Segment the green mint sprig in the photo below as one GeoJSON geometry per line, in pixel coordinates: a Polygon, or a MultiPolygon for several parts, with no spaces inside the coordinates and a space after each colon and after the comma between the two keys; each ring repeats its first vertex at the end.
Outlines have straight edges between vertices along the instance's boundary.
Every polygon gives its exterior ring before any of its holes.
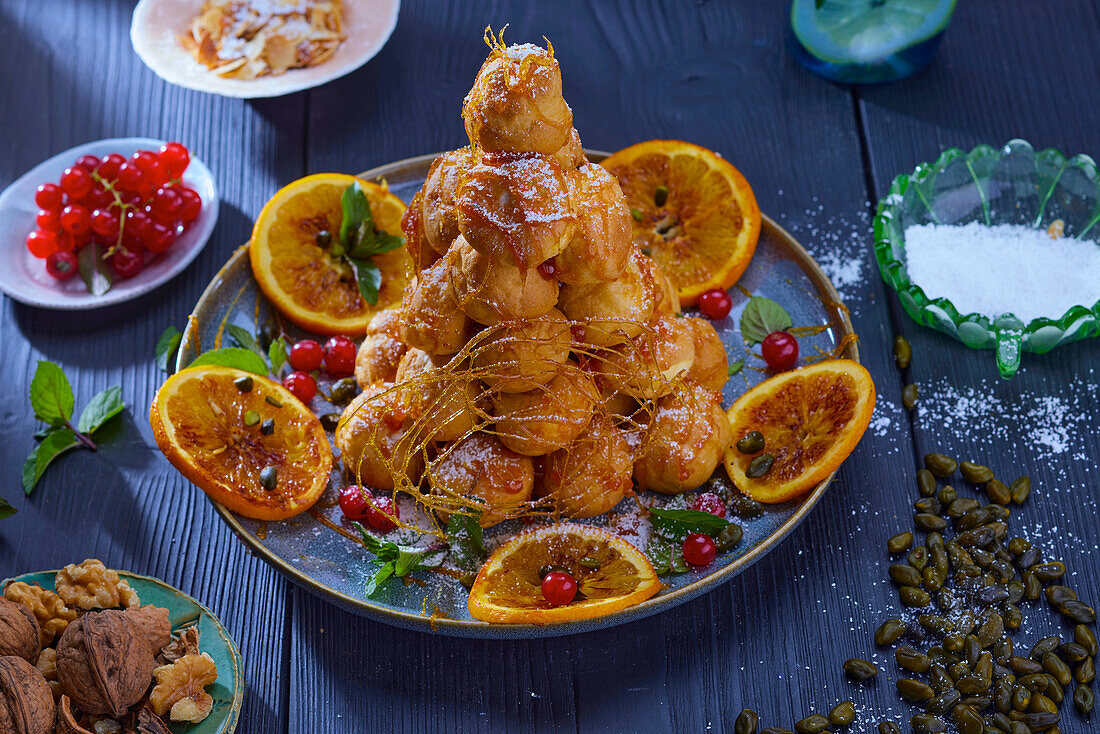
{"type": "Polygon", "coordinates": [[[84,448],[94,451],[99,448],[91,438],[105,423],[123,411],[126,407],[121,398],[121,388],[117,386],[108,388],[95,395],[82,412],[75,426],[72,422],[75,400],[71,386],[63,370],[57,365],[48,361],[39,361],[29,389],[29,398],[36,418],[47,424],[47,428],[37,433],[38,445],[32,450],[23,467],[22,484],[25,494],[30,495],[48,466],[59,456],[74,448],[84,448]]]}
{"type": "Polygon", "coordinates": [[[373,261],[373,257],[401,247],[405,241],[403,237],[391,234],[376,228],[367,197],[360,184],[357,180],[345,190],[341,198],[342,218],[338,236],[328,247],[328,253],[335,258],[342,259],[354,272],[361,295],[368,304],[377,305],[382,272],[373,261]]]}
{"type": "MultiPolygon", "coordinates": [[[[230,324],[226,326],[226,333],[237,346],[220,348],[206,351],[199,355],[189,366],[212,365],[226,366],[251,372],[263,376],[273,375],[278,376],[287,360],[288,342],[285,336],[279,336],[271,340],[266,350],[261,345],[257,337],[238,325],[230,324]]],[[[174,372],[173,359],[181,344],[182,334],[176,326],[170,325],[161,333],[155,348],[155,361],[160,369],[169,373],[174,372]]]]}
{"type": "Polygon", "coordinates": [[[6,500],[0,497],[0,519],[5,519],[19,512],[6,500]]]}
{"type": "Polygon", "coordinates": [[[682,544],[690,533],[699,532],[715,537],[731,523],[725,519],[709,513],[690,509],[665,509],[651,506],[647,509],[654,532],[647,547],[647,553],[658,575],[685,573],[690,569],[683,557],[682,544]]]}
{"type": "Polygon", "coordinates": [[[402,578],[417,570],[435,568],[439,563],[446,551],[441,547],[417,548],[410,548],[388,541],[381,541],[368,531],[360,523],[352,523],[360,533],[364,544],[368,551],[374,554],[377,567],[373,576],[369,579],[365,588],[365,594],[369,597],[374,595],[390,577],[402,578]]]}
{"type": "Polygon", "coordinates": [[[790,314],[780,305],[771,299],[755,296],[750,299],[740,318],[740,329],[742,338],[746,345],[750,347],[763,341],[772,332],[785,330],[793,324],[790,314]]]}

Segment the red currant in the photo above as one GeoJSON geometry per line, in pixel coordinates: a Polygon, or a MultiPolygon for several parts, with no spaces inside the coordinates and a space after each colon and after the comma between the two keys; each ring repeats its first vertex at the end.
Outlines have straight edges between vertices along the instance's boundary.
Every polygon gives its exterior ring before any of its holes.
{"type": "Polygon", "coordinates": [[[85,198],[83,203],[90,208],[102,208],[108,206],[114,202],[114,196],[101,183],[96,182],[89,194],[85,198]]]}
{"type": "Polygon", "coordinates": [[[153,224],[151,217],[144,211],[139,209],[131,209],[126,211],[125,220],[125,228],[130,231],[139,238],[144,239],[153,224]]]}
{"type": "Polygon", "coordinates": [[[324,363],[328,371],[335,375],[350,375],[354,372],[357,349],[353,341],[348,337],[340,335],[329,338],[323,347],[324,363]]]}
{"type": "Polygon", "coordinates": [[[714,540],[708,535],[704,533],[695,532],[688,535],[682,546],[683,557],[688,564],[695,566],[705,566],[709,564],[715,559],[717,550],[714,540]]]}
{"type": "Polygon", "coordinates": [[[354,521],[365,520],[370,504],[367,490],[357,485],[350,485],[342,490],[338,498],[338,503],[345,518],[354,521]]]}
{"type": "Polygon", "coordinates": [[[160,148],[158,155],[158,159],[162,167],[167,171],[171,178],[177,179],[181,177],[189,164],[190,158],[189,152],[187,148],[178,142],[168,142],[160,148]]]}
{"type": "Polygon", "coordinates": [[[63,193],[61,189],[57,184],[49,183],[44,183],[37,187],[35,195],[35,202],[41,209],[51,211],[59,211],[63,204],[63,193]]]}
{"type": "Polygon", "coordinates": [[[58,237],[56,233],[39,230],[34,230],[26,238],[26,246],[33,256],[40,258],[45,258],[52,253],[58,250],[58,237]]]}
{"type": "Polygon", "coordinates": [[[60,220],[58,212],[43,209],[39,211],[36,217],[36,224],[38,228],[46,231],[55,232],[60,231],[60,220]]]}
{"type": "Polygon", "coordinates": [[[381,532],[390,532],[398,526],[396,520],[399,516],[395,503],[390,496],[376,496],[368,498],[368,506],[365,512],[365,519],[371,527],[381,532]]]}
{"type": "Polygon", "coordinates": [[[111,263],[114,270],[120,278],[127,279],[131,278],[139,274],[142,270],[144,266],[144,256],[139,252],[123,248],[117,251],[111,258],[111,263]]]}
{"type": "Polygon", "coordinates": [[[317,369],[321,366],[323,358],[323,351],[321,346],[316,340],[306,339],[296,342],[291,348],[288,355],[288,360],[291,366],[296,370],[307,372],[317,369]]]}
{"type": "Polygon", "coordinates": [[[116,180],[120,166],[127,161],[121,154],[113,153],[105,157],[101,162],[96,171],[101,177],[109,181],[116,180]]]}
{"type": "Polygon", "coordinates": [[[90,225],[93,232],[104,239],[113,241],[117,237],[120,223],[118,217],[108,209],[97,209],[92,212],[90,225]]]}
{"type": "Polygon", "coordinates": [[[145,186],[146,182],[145,176],[137,164],[131,161],[127,161],[119,166],[117,177],[117,186],[121,191],[129,193],[139,192],[145,186]]]}
{"type": "Polygon", "coordinates": [[[188,187],[182,187],[179,192],[183,201],[183,205],[180,214],[181,218],[186,225],[198,218],[201,212],[202,202],[200,195],[195,191],[188,187]]]}
{"type": "Polygon", "coordinates": [[[565,571],[551,571],[544,576],[541,583],[541,591],[547,602],[554,606],[560,606],[570,603],[575,599],[578,588],[575,578],[569,573],[565,571]]]}
{"type": "Polygon", "coordinates": [[[305,372],[299,371],[295,371],[284,377],[282,381],[283,386],[302,402],[308,405],[316,393],[316,383],[313,377],[305,372]]]}
{"type": "Polygon", "coordinates": [[[153,218],[163,224],[171,224],[176,221],[183,207],[183,199],[177,190],[171,187],[159,187],[155,193],[150,207],[153,218]]]}
{"type": "Polygon", "coordinates": [[[150,251],[156,253],[163,253],[174,243],[177,237],[175,228],[159,223],[154,223],[151,228],[150,231],[142,240],[146,248],[150,251]]]}
{"type": "Polygon", "coordinates": [[[90,241],[93,235],[90,231],[78,235],[68,232],[63,231],[58,234],[58,251],[73,252],[84,246],[88,242],[90,241]]]}
{"type": "Polygon", "coordinates": [[[100,159],[93,155],[81,155],[75,162],[74,166],[83,169],[89,173],[96,171],[96,170],[100,164],[100,159]]]}
{"type": "Polygon", "coordinates": [[[49,255],[46,260],[46,265],[47,273],[56,280],[65,280],[72,277],[77,271],[78,266],[77,259],[71,252],[65,251],[57,251],[49,255]]]}
{"type": "Polygon", "coordinates": [[[59,219],[61,227],[67,232],[77,235],[81,235],[85,233],[89,230],[91,218],[88,210],[84,207],[78,204],[72,204],[65,207],[61,212],[59,219]]]}
{"type": "Polygon", "coordinates": [[[94,182],[89,172],[83,168],[72,167],[65,169],[60,179],[61,189],[71,198],[76,199],[80,199],[87,195],[91,190],[94,182]]]}
{"type": "Polygon", "coordinates": [[[720,320],[728,316],[732,306],[732,300],[727,292],[719,289],[712,289],[704,292],[701,296],[698,303],[700,311],[711,320],[720,320]]]}
{"type": "Polygon", "coordinates": [[[697,496],[691,506],[692,509],[697,511],[706,512],[721,518],[726,518],[726,508],[725,504],[719,496],[712,492],[703,492],[697,496]]]}
{"type": "Polygon", "coordinates": [[[762,343],[762,355],[769,368],[776,372],[786,371],[792,368],[797,361],[799,354],[799,346],[796,338],[786,331],[777,331],[769,334],[762,343]]]}

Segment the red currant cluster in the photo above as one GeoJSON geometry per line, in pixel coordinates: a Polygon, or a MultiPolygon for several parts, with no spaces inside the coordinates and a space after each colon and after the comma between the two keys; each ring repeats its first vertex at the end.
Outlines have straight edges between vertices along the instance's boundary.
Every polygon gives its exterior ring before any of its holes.
{"type": "Polygon", "coordinates": [[[26,237],[26,245],[33,256],[45,259],[48,273],[59,281],[71,277],[77,270],[76,252],[94,240],[102,245],[114,272],[121,278],[130,278],[141,272],[146,262],[145,253],[159,254],[167,250],[200,215],[203,201],[196,191],[182,184],[181,179],[190,162],[189,150],[179,143],[169,142],[156,151],[139,150],[128,159],[115,152],[101,159],[91,155],[82,156],[62,174],[59,183],[45,183],[36,188],[35,201],[40,210],[36,218],[37,228],[26,237]]]}
{"type": "Polygon", "coordinates": [[[323,347],[316,340],[304,339],[297,342],[290,348],[287,359],[294,371],[282,379],[283,386],[304,403],[308,405],[315,395],[317,390],[316,380],[310,373],[324,365],[328,373],[334,377],[346,377],[354,372],[357,349],[355,343],[349,337],[340,335],[330,338],[323,347]]]}
{"type": "Polygon", "coordinates": [[[357,485],[349,485],[339,494],[338,503],[344,516],[348,519],[354,521],[366,521],[369,526],[384,533],[394,530],[398,526],[394,518],[399,518],[399,512],[392,498],[385,495],[375,495],[369,490],[357,485]]]}

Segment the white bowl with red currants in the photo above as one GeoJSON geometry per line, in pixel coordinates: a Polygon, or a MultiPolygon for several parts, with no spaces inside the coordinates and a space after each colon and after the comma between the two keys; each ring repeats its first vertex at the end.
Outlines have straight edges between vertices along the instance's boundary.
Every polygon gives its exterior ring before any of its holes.
{"type": "Polygon", "coordinates": [[[47,308],[80,309],[101,307],[137,297],[166,282],[185,268],[205,245],[217,220],[218,202],[211,171],[182,144],[143,138],[100,140],[68,150],[40,164],[10,185],[0,196],[0,236],[16,267],[0,270],[0,289],[18,301],[47,308]]]}

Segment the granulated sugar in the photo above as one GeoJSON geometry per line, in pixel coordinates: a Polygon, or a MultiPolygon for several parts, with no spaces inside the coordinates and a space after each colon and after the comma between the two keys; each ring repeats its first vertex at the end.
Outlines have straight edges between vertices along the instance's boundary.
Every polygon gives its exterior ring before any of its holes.
{"type": "Polygon", "coordinates": [[[1069,237],[1053,238],[1044,230],[1009,224],[987,226],[976,222],[964,225],[913,225],[905,230],[905,249],[909,278],[931,299],[947,297],[961,314],[979,313],[993,318],[1010,312],[1025,322],[1041,317],[1058,318],[1075,305],[1093,306],[1100,298],[1100,245],[1088,240],[1080,241],[1069,237]]]}
{"type": "Polygon", "coordinates": [[[874,272],[868,209],[859,209],[854,216],[832,216],[826,214],[824,206],[814,197],[814,206],[789,217],[785,214],[779,215],[784,225],[808,250],[840,294],[846,305],[855,312],[859,311],[860,302],[855,300],[859,288],[866,282],[867,274],[874,272]]]}

